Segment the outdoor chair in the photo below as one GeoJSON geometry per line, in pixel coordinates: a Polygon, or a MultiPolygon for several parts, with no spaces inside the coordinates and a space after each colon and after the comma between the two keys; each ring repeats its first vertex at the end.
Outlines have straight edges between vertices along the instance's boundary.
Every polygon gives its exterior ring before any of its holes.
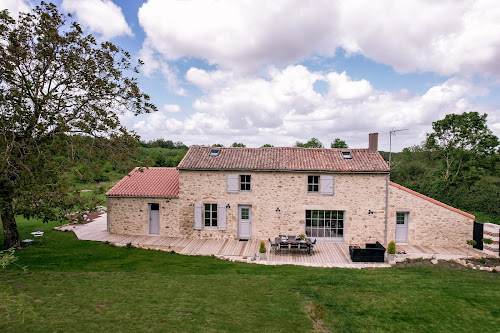
{"type": "Polygon", "coordinates": [[[384,257],[386,249],[378,241],[375,243],[366,243],[365,248],[361,248],[356,246],[349,246],[350,257],[353,262],[384,262],[384,257]]]}
{"type": "Polygon", "coordinates": [[[271,239],[270,238],[268,239],[271,247],[271,251],[275,250],[273,251],[276,253],[278,245],[277,243],[272,243],[271,239]]]}
{"type": "Polygon", "coordinates": [[[34,240],[27,235],[22,235],[22,237],[21,244],[26,247],[30,246],[32,244],[34,240]]]}
{"type": "Polygon", "coordinates": [[[315,239],[310,245],[310,254],[311,256],[314,251],[314,248],[317,241],[317,239],[315,239]]]}
{"type": "Polygon", "coordinates": [[[303,250],[307,251],[309,247],[309,244],[305,243],[299,243],[299,254],[301,250],[303,250]]]}
{"type": "Polygon", "coordinates": [[[293,235],[289,235],[287,236],[289,240],[296,240],[297,238],[297,236],[293,235]]]}
{"type": "Polygon", "coordinates": [[[293,251],[291,250],[296,249],[298,252],[299,248],[299,244],[297,243],[290,243],[290,250],[293,251]]]}
{"type": "Polygon", "coordinates": [[[283,243],[283,242],[279,244],[279,248],[280,252],[283,250],[289,251],[288,250],[288,243],[283,243]]]}

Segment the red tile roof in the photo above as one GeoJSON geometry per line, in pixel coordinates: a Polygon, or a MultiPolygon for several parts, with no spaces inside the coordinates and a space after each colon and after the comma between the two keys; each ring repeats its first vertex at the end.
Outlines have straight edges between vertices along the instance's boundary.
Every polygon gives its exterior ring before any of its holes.
{"type": "Polygon", "coordinates": [[[430,202],[450,210],[467,217],[471,219],[475,219],[475,216],[468,213],[462,211],[458,209],[445,204],[441,202],[431,198],[398,184],[391,181],[390,180],[390,185],[417,196],[430,202]]]}
{"type": "Polygon", "coordinates": [[[219,155],[214,157],[208,155],[213,147],[199,146],[191,146],[187,153],[177,168],[183,170],[244,170],[267,171],[306,171],[364,173],[388,173],[389,169],[386,163],[378,152],[372,154],[366,149],[345,149],[323,148],[277,147],[249,148],[221,147],[219,155]],[[351,152],[352,159],[343,159],[341,152],[347,150],[351,152]]]}
{"type": "Polygon", "coordinates": [[[178,197],[179,187],[179,173],[176,168],[158,167],[151,167],[147,168],[135,168],[126,176],[121,180],[111,189],[106,194],[106,196],[111,197],[165,197],[169,198],[174,197],[178,197]]]}

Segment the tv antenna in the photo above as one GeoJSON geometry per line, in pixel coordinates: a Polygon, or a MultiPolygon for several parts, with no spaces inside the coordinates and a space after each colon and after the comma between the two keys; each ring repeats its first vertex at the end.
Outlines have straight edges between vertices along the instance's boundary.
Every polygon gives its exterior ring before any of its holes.
{"type": "Polygon", "coordinates": [[[392,138],[393,134],[395,136],[397,132],[406,131],[410,129],[398,129],[392,128],[389,133],[390,133],[390,143],[389,160],[389,169],[391,168],[391,164],[392,150],[392,138]]]}

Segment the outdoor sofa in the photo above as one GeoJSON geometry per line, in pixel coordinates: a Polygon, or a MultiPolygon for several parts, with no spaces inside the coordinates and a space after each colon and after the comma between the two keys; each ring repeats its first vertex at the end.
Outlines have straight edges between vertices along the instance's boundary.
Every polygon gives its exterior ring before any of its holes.
{"type": "Polygon", "coordinates": [[[384,262],[384,258],[386,249],[378,241],[375,243],[366,243],[366,248],[361,248],[357,246],[349,246],[350,257],[353,262],[384,262]]]}

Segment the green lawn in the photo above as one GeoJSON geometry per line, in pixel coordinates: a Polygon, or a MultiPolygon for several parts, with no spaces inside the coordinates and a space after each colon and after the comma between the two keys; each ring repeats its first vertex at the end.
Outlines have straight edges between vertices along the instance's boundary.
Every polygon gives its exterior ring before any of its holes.
{"type": "Polygon", "coordinates": [[[289,266],[265,266],[230,262],[208,257],[184,256],[164,252],[112,247],[103,243],[78,241],[72,232],[53,232],[54,223],[48,225],[20,220],[21,233],[27,233],[40,226],[46,229],[43,244],[17,251],[20,265],[27,266],[27,273],[13,265],[0,271],[0,332],[92,332],[101,331],[134,332],[306,332],[314,329],[307,309],[312,305],[322,304],[328,311],[323,321],[325,330],[339,332],[500,332],[500,273],[491,273],[469,270],[450,270],[434,267],[416,267],[354,270],[348,269],[325,269],[289,266]]]}

